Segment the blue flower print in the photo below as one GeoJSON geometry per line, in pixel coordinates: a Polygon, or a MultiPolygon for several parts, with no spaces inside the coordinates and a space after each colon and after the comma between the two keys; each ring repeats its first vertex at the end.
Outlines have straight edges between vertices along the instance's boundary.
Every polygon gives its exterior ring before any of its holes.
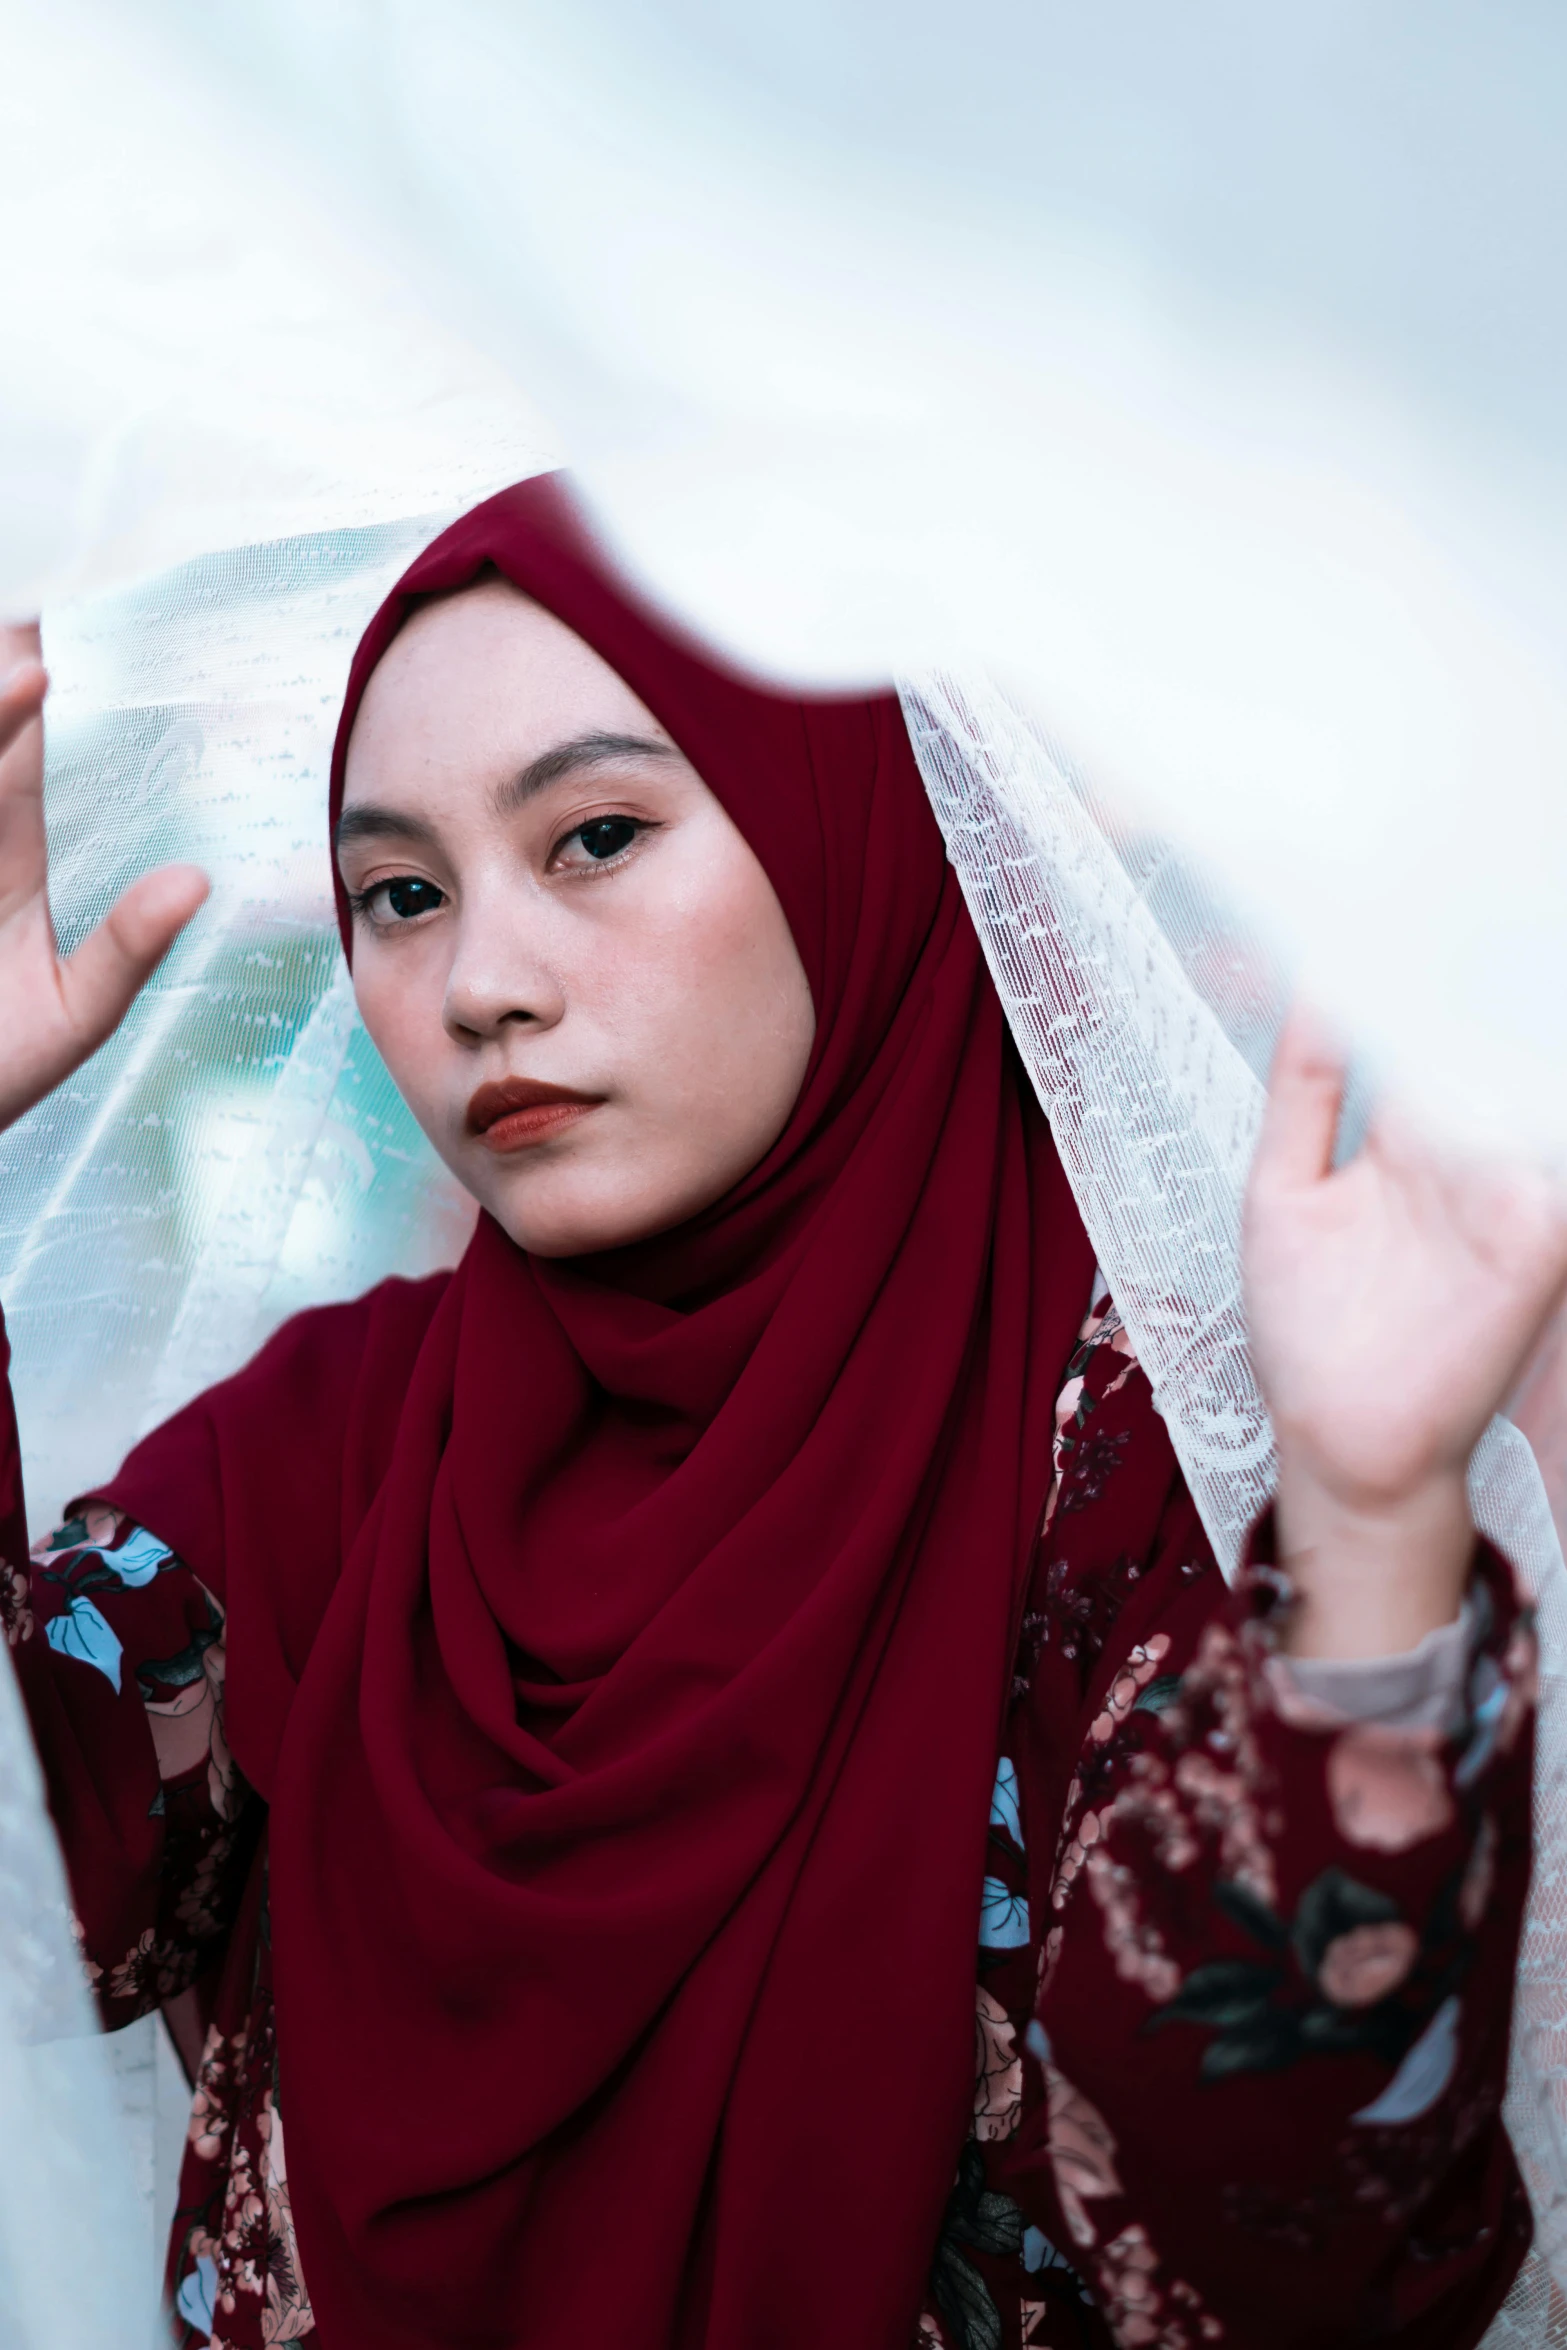
{"type": "Polygon", "coordinates": [[[1010,1837],[1019,1852],[1024,1850],[1019,1801],[1018,1775],[1014,1764],[1008,1756],[1002,1755],[999,1760],[989,1819],[990,1828],[1000,1830],[1010,1837]]]}
{"type": "Polygon", "coordinates": [[[121,1688],[122,1643],[91,1599],[78,1597],[71,1600],[65,1612],[51,1619],[45,1627],[47,1642],[58,1653],[95,1667],[109,1680],[118,1695],[121,1688]]]}
{"type": "Polygon", "coordinates": [[[987,1876],[983,1883],[979,1939],[981,1949],[1006,1950],[1024,1948],[1030,1940],[1030,1924],[1028,1904],[1024,1895],[1012,1893],[999,1879],[987,1876]]]}
{"type": "Polygon", "coordinates": [[[190,2326],[205,2337],[210,2337],[214,2327],[217,2272],[216,2262],[210,2255],[201,2255],[196,2266],[182,2281],[176,2299],[178,2315],[190,2326]]]}
{"type": "Polygon", "coordinates": [[[55,1536],[50,1545],[51,1550],[67,1548],[78,1555],[92,1555],[99,1558],[126,1587],[140,1589],[148,1585],[172,1558],[171,1549],[142,1527],[136,1527],[118,1550],[96,1542],[69,1539],[78,1520],[55,1536]]]}
{"type": "Polygon", "coordinates": [[[1350,2115],[1352,2122],[1364,2126],[1398,2125],[1419,2119],[1431,2109],[1445,2093],[1456,2071],[1459,2051],[1458,2030],[1461,2012],[1458,1996],[1450,1995],[1440,2006],[1422,2034],[1409,2049],[1392,2080],[1373,2102],[1350,2115]]]}
{"type": "Polygon", "coordinates": [[[88,1520],[79,1516],[58,1530],[48,1544],[43,1563],[44,1579],[61,1587],[67,1597],[64,1610],[45,1625],[46,1640],[57,1653],[92,1666],[107,1678],[118,1695],[121,1689],[122,1643],[90,1594],[115,1588],[139,1590],[151,1584],[161,1572],[177,1563],[170,1548],[140,1526],[133,1526],[118,1548],[88,1538],[88,1520]]]}

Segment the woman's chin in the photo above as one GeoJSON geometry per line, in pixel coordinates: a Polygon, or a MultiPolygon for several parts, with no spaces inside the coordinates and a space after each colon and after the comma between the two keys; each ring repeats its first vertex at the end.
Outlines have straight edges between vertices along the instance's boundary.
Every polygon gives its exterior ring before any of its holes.
{"type": "Polygon", "coordinates": [[[554,1259],[600,1254],[649,1237],[678,1223],[690,1212],[685,1206],[641,1193],[634,1197],[587,1192],[579,1184],[554,1179],[543,1169],[485,1185],[480,1200],[516,1245],[535,1257],[554,1259]]]}
{"type": "Polygon", "coordinates": [[[579,1171],[535,1166],[526,1175],[517,1169],[506,1179],[470,1184],[484,1206],[518,1247],[540,1258],[559,1259],[602,1254],[668,1233],[702,1212],[733,1185],[744,1171],[703,1169],[698,1180],[690,1169],[672,1170],[666,1183],[649,1182],[645,1164],[632,1185],[594,1184],[579,1180],[579,1171]]]}
{"type": "Polygon", "coordinates": [[[446,1152],[448,1164],[516,1245],[532,1255],[553,1259],[602,1254],[671,1232],[721,1199],[771,1147],[780,1119],[748,1133],[726,1130],[719,1115],[691,1114],[672,1134],[656,1120],[607,1122],[613,1113],[599,1108],[590,1119],[524,1148],[494,1152],[479,1138],[465,1136],[446,1152]]]}

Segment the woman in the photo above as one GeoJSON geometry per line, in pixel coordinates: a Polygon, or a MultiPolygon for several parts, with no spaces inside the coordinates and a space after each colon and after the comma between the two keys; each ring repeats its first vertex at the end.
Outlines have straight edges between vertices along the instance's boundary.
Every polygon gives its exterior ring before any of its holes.
{"type": "MultiPolygon", "coordinates": [[[[1477,2342],[1528,2243],[1528,2213],[1498,2116],[1529,1845],[1531,1639],[1507,1569],[1471,1532],[1464,1463],[1567,1280],[1567,1229],[1544,1186],[1447,1174],[1394,1131],[1331,1173],[1341,1073],[1304,1027],[1282,1046],[1248,1212],[1253,1340],[1281,1442],[1280,1498],[1238,1592],[1225,1590],[1017,1060],[891,699],[804,703],[713,667],[616,585],[550,480],[480,507],[418,560],[370,628],[352,670],[331,780],[340,921],[365,1022],[426,1133],[485,1210],[457,1272],[298,1317],[244,1370],[150,1437],[11,1583],[10,1626],[106,2018],[119,2023],[197,1982],[208,2019],[169,2275],[186,2343],[832,2345],[1477,2342]]],[[[9,685],[1,1111],[14,1118],[106,1034],[201,894],[190,872],[150,877],[65,966],[53,957],[36,798],[38,672],[9,685]]]]}

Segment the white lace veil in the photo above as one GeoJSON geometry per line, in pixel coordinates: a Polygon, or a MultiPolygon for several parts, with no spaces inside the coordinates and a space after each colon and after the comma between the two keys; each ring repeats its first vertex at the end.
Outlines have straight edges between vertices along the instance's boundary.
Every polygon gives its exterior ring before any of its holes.
{"type": "MultiPolygon", "coordinates": [[[[471,1210],[433,1162],[357,1024],[335,944],[322,842],[326,751],[352,645],[388,583],[452,512],[550,460],[546,400],[629,562],[736,655],[829,684],[900,672],[912,737],[1004,1002],[1221,1560],[1268,1489],[1272,1457],[1238,1306],[1238,1205],[1286,966],[1440,1117],[1567,1154],[1567,705],[1554,666],[1567,595],[1552,243],[1567,185],[1555,103],[1567,82],[1567,20],[1551,7],[1266,11],[1196,0],[1173,21],[1151,0],[1087,11],[979,0],[956,21],[932,0],[665,0],[339,0],[0,0],[0,296],[28,330],[0,345],[0,608],[43,604],[55,687],[48,789],[58,923],[69,943],[146,864],[177,853],[210,866],[215,896],[109,1047],[0,1145],[0,1291],[11,1323],[34,1523],[298,1307],[455,1256],[471,1210]]],[[[8,1677],[0,1680],[0,2350],[146,2343],[153,2320],[152,2138],[114,2149],[116,2082],[82,2024],[53,1851],[8,1677]]],[[[1475,1460],[1475,1511],[1536,1584],[1545,1661],[1534,1887],[1522,1956],[1508,2120],[1536,2209],[1538,2244],[1494,2339],[1566,2346],[1567,1948],[1563,1565],[1537,1466],[1516,1428],[1499,1421],[1475,1460]]],[[[1529,1428],[1549,1478],[1567,1486],[1567,1448],[1537,1385],[1529,1428]]]]}

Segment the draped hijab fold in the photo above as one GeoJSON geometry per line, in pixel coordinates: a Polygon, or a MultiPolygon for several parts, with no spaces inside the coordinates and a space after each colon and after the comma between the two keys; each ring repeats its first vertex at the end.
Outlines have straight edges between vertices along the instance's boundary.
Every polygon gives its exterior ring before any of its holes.
{"type": "Polygon", "coordinates": [[[415,601],[498,569],[621,672],[724,804],[771,876],[811,983],[818,1028],[800,1098],[776,1147],[725,1199],[677,1231],[594,1260],[533,1260],[485,1216],[455,1272],[298,1317],[245,1370],[144,1441],[106,1491],[182,1554],[228,1608],[228,1731],[237,1761],[267,1801],[280,2090],[294,2218],[323,2350],[625,2343],[641,2350],[903,2350],[973,2092],[974,1967],[987,1812],[1019,1598],[1049,1477],[1053,1394],[1088,1292],[1091,1256],[927,804],[895,698],[804,700],[734,677],[620,584],[555,476],[491,499],[434,542],[378,613],[354,661],[332,769],[335,818],[350,730],[368,678],[415,601]]]}

